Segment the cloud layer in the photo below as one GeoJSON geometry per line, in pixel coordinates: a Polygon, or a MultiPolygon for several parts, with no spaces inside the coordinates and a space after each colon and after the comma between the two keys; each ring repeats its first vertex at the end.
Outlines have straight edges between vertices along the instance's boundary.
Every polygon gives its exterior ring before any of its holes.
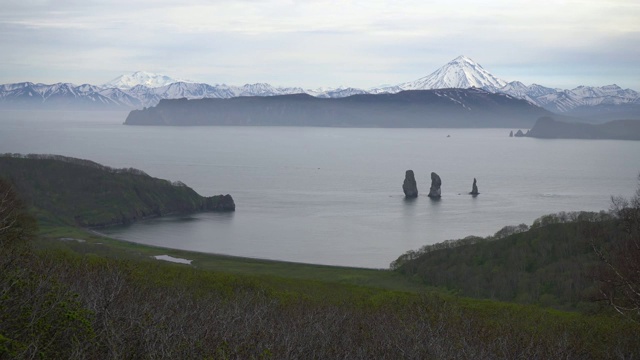
{"type": "Polygon", "coordinates": [[[504,79],[568,88],[583,84],[600,85],[613,83],[640,90],[640,3],[634,0],[594,1],[396,1],[262,0],[162,1],[9,1],[3,4],[0,20],[0,83],[23,81],[47,82],[102,83],[124,73],[145,70],[211,83],[243,84],[249,82],[268,82],[276,85],[312,87],[345,85],[366,87],[410,81],[428,74],[456,56],[464,54],[481,63],[487,70],[504,79]]]}

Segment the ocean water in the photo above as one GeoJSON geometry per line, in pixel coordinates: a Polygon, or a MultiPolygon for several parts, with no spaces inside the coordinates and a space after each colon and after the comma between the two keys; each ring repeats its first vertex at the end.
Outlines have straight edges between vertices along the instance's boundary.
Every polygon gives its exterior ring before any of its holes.
{"type": "Polygon", "coordinates": [[[180,217],[167,217],[101,230],[113,237],[147,244],[212,253],[320,264],[383,268],[404,252],[424,245],[472,235],[488,236],[506,225],[530,224],[540,215],[562,211],[596,211],[609,209],[611,195],[631,196],[637,186],[640,169],[640,142],[607,140],[549,140],[507,137],[511,129],[376,129],[289,127],[135,127],[122,125],[126,112],[20,112],[2,111],[0,115],[0,152],[57,154],[88,159],[113,167],[135,167],[155,177],[182,181],[204,196],[231,193],[238,207],[235,213],[206,213],[180,217]],[[402,185],[407,168],[415,171],[420,197],[410,201],[404,199],[402,185]],[[442,178],[442,199],[436,202],[427,197],[432,170],[442,178]],[[474,177],[477,178],[480,195],[475,198],[469,195],[474,177]]]}

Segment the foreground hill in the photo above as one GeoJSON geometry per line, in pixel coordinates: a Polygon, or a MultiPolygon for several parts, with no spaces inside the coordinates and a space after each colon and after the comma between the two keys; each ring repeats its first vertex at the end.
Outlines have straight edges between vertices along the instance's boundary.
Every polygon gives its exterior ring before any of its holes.
{"type": "Polygon", "coordinates": [[[0,177],[8,179],[31,206],[35,208],[40,218],[59,223],[92,227],[130,223],[145,218],[171,214],[179,214],[200,211],[234,211],[235,205],[230,195],[206,197],[201,196],[192,189],[181,183],[172,183],[166,180],[154,178],[137,169],[114,169],[86,160],[50,155],[34,155],[22,156],[5,154],[0,157],[0,177]]]}
{"type": "Polygon", "coordinates": [[[544,117],[539,119],[528,133],[527,136],[539,138],[554,138],[577,139],[604,139],[627,140],[640,140],[640,120],[618,120],[596,125],[580,123],[570,123],[558,121],[548,117],[544,117]]]}
{"type": "Polygon", "coordinates": [[[463,127],[470,128],[493,127],[531,127],[537,118],[553,114],[526,101],[502,94],[495,94],[479,89],[443,89],[438,90],[405,91],[395,94],[362,94],[341,98],[323,99],[304,94],[287,95],[266,97],[241,97],[228,99],[170,100],[162,100],[157,106],[141,110],[133,110],[126,119],[125,125],[224,125],[291,126],[394,127],[463,127]]]}
{"type": "Polygon", "coordinates": [[[391,266],[399,272],[418,279],[427,285],[445,288],[470,297],[557,307],[567,309],[585,309],[593,305],[589,299],[598,285],[593,276],[594,269],[600,262],[593,247],[596,240],[598,246],[606,246],[624,236],[610,215],[604,212],[598,213],[579,212],[548,215],[539,218],[531,225],[507,226],[492,236],[485,238],[473,237],[432,245],[428,245],[417,251],[411,251],[398,258],[391,266]],[[595,228],[607,235],[595,240],[589,237],[589,231],[595,228]]]}

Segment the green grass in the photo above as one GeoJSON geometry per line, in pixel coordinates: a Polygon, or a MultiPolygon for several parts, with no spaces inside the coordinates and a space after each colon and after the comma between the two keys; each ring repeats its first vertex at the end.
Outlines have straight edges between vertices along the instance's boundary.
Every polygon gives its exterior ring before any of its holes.
{"type": "MultiPolygon", "coordinates": [[[[134,260],[148,260],[157,255],[167,255],[178,258],[192,260],[192,265],[177,265],[184,267],[193,267],[199,269],[236,274],[269,277],[275,277],[282,281],[289,279],[353,285],[400,291],[417,292],[430,291],[430,288],[401,274],[389,270],[319,265],[247,258],[187,251],[146,245],[114,239],[79,228],[67,226],[41,226],[39,238],[34,243],[37,249],[65,249],[81,254],[92,254],[103,257],[134,260]],[[78,240],[60,240],[65,238],[78,240]]],[[[165,262],[159,260],[152,261],[165,262]]]]}

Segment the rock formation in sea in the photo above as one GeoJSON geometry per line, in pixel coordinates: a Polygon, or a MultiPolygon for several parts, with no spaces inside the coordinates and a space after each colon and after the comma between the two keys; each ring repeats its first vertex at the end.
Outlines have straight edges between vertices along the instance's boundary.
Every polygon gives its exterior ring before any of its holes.
{"type": "Polygon", "coordinates": [[[514,135],[513,131],[510,131],[509,137],[513,137],[514,135]]]}
{"type": "Polygon", "coordinates": [[[209,211],[235,211],[235,204],[233,198],[228,194],[226,195],[218,195],[205,198],[204,206],[204,210],[209,211]]]}
{"type": "Polygon", "coordinates": [[[418,192],[417,185],[414,174],[415,173],[411,170],[407,170],[405,176],[404,182],[402,187],[406,198],[415,198],[418,196],[418,192]]]}
{"type": "Polygon", "coordinates": [[[515,134],[514,136],[517,137],[523,137],[526,135],[521,131],[523,130],[518,130],[515,134]]]}
{"type": "Polygon", "coordinates": [[[435,199],[439,199],[441,196],[441,180],[439,176],[439,175],[432,171],[431,176],[431,185],[430,190],[428,196],[431,198],[435,199]]]}
{"type": "Polygon", "coordinates": [[[472,192],[471,190],[470,194],[475,196],[479,194],[478,188],[477,186],[477,182],[476,178],[474,178],[472,188],[472,192]]]}

